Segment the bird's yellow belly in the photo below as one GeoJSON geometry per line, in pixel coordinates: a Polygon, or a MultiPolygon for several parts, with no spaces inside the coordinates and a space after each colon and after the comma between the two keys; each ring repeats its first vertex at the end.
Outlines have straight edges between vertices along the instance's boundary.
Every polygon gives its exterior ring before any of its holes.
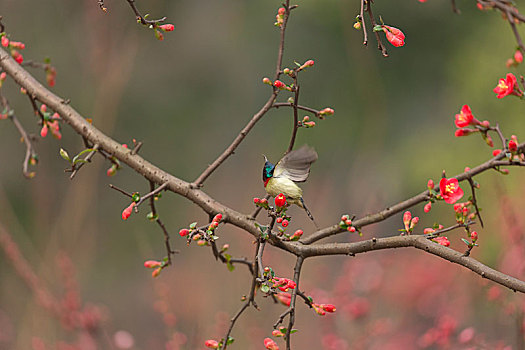
{"type": "Polygon", "coordinates": [[[290,204],[294,204],[295,200],[299,201],[302,196],[302,189],[291,180],[287,178],[281,177],[274,177],[270,178],[265,188],[267,193],[273,197],[275,197],[282,192],[286,197],[290,204]]]}

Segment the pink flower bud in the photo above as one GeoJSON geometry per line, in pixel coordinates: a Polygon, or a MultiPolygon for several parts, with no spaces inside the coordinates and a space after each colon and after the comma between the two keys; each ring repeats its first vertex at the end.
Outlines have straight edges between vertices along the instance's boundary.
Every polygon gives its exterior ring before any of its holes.
{"type": "Polygon", "coordinates": [[[319,112],[319,115],[325,116],[330,115],[332,115],[336,112],[331,108],[327,107],[325,108],[319,112]]]}
{"type": "Polygon", "coordinates": [[[44,104],[43,103],[40,107],[40,111],[43,113],[45,113],[47,110],[47,106],[44,104]]]}
{"type": "Polygon", "coordinates": [[[161,266],[162,264],[161,262],[153,260],[149,260],[144,262],[144,267],[149,268],[156,268],[161,266]]]}
{"type": "Polygon", "coordinates": [[[213,349],[217,349],[219,347],[219,343],[215,340],[206,340],[204,344],[207,347],[213,349]]]}
{"type": "Polygon", "coordinates": [[[415,217],[413,218],[412,219],[410,225],[410,229],[412,230],[419,221],[419,217],[415,217]]]}
{"type": "Polygon", "coordinates": [[[470,235],[472,240],[475,241],[478,239],[478,233],[476,231],[472,231],[470,235]]]}
{"type": "Polygon", "coordinates": [[[343,221],[343,222],[349,219],[349,215],[344,215],[341,217],[341,221],[343,221]]]}
{"type": "Polygon", "coordinates": [[[123,220],[127,220],[131,215],[133,209],[136,204],[135,202],[132,202],[129,206],[124,209],[122,213],[122,218],[123,220]]]}
{"type": "Polygon", "coordinates": [[[282,221],[282,226],[285,227],[287,227],[289,223],[289,221],[285,219],[282,221]]]}
{"type": "Polygon", "coordinates": [[[265,338],[264,341],[264,345],[267,350],[279,350],[279,348],[275,341],[270,338],[265,338]]]}
{"type": "Polygon", "coordinates": [[[518,62],[518,64],[523,62],[523,55],[521,51],[521,50],[518,49],[515,53],[514,55],[514,59],[517,64],[518,62]]]}
{"type": "Polygon", "coordinates": [[[352,221],[348,219],[349,220],[345,220],[345,225],[350,226],[352,225],[352,221]]]}
{"type": "Polygon", "coordinates": [[[111,166],[107,171],[107,175],[108,177],[113,176],[116,174],[116,168],[115,166],[111,166]]]}
{"type": "Polygon", "coordinates": [[[313,121],[306,121],[308,122],[304,122],[304,125],[308,127],[313,127],[317,124],[313,121]]]}
{"type": "Polygon", "coordinates": [[[431,210],[432,204],[432,202],[428,202],[424,207],[424,212],[427,213],[431,210]]]}
{"type": "Polygon", "coordinates": [[[256,197],[253,199],[254,204],[258,204],[260,201],[260,199],[256,197]]]}
{"type": "Polygon", "coordinates": [[[424,234],[429,234],[435,232],[435,229],[431,228],[425,228],[423,231],[424,234]]]}
{"type": "Polygon", "coordinates": [[[217,214],[216,214],[212,221],[214,222],[218,222],[217,223],[221,221],[223,216],[221,216],[223,215],[219,213],[217,214]]]}
{"type": "Polygon", "coordinates": [[[265,84],[272,85],[272,83],[270,79],[266,77],[263,78],[263,83],[265,84]]]}
{"type": "Polygon", "coordinates": [[[278,14],[282,16],[283,15],[284,15],[286,11],[284,7],[283,9],[282,7],[278,9],[278,14]]]}
{"type": "Polygon", "coordinates": [[[174,30],[174,25],[172,24],[163,24],[165,25],[160,25],[159,28],[164,31],[169,32],[174,30]]]}
{"type": "Polygon", "coordinates": [[[281,222],[282,224],[283,219],[284,218],[280,217],[276,219],[276,222],[280,224],[281,222]]]}
{"type": "Polygon", "coordinates": [[[405,36],[403,32],[397,28],[385,25],[382,25],[383,31],[385,32],[387,40],[394,46],[399,47],[404,45],[405,36]]]}
{"type": "Polygon", "coordinates": [[[9,42],[10,42],[6,35],[2,36],[1,40],[1,44],[2,46],[7,48],[9,46],[9,42]]]}
{"type": "Polygon", "coordinates": [[[0,72],[0,81],[4,81],[5,80],[7,76],[6,72],[2,72],[1,74],[0,72]]]}
{"type": "Polygon", "coordinates": [[[160,275],[161,271],[162,271],[162,267],[159,267],[155,269],[152,273],[152,277],[154,277],[154,278],[160,275]]]}
{"type": "Polygon", "coordinates": [[[362,22],[355,22],[353,25],[354,28],[358,30],[360,30],[362,26],[361,23],[362,22]]]}
{"type": "Polygon", "coordinates": [[[431,190],[433,189],[435,185],[433,180],[431,179],[429,179],[427,183],[427,187],[430,191],[431,190]]]}
{"type": "Polygon", "coordinates": [[[40,132],[41,137],[46,137],[48,133],[48,129],[47,124],[44,124],[40,132]]]}
{"type": "Polygon", "coordinates": [[[447,237],[437,237],[433,239],[435,242],[446,247],[450,246],[450,242],[447,237]]]}
{"type": "Polygon", "coordinates": [[[204,240],[198,240],[197,243],[198,246],[206,246],[207,244],[208,243],[204,240]]]}
{"type": "Polygon", "coordinates": [[[313,60],[310,60],[306,61],[303,65],[303,66],[308,67],[310,67],[314,65],[314,61],[313,60]]]}
{"type": "Polygon", "coordinates": [[[457,129],[455,132],[455,136],[458,137],[467,136],[473,133],[474,132],[476,132],[477,131],[473,129],[463,128],[461,129],[457,129]]]}
{"type": "Polygon", "coordinates": [[[409,229],[409,227],[412,217],[411,213],[410,211],[406,211],[403,216],[403,221],[405,228],[408,232],[409,229]]]}
{"type": "Polygon", "coordinates": [[[179,231],[179,235],[182,237],[186,236],[188,235],[190,231],[187,229],[182,229],[179,231]]]}
{"type": "Polygon", "coordinates": [[[490,127],[490,122],[486,120],[482,122],[481,121],[481,126],[485,127],[486,128],[490,127]]]}
{"type": "Polygon", "coordinates": [[[351,226],[347,228],[347,232],[348,231],[352,233],[356,231],[356,228],[353,226],[351,226]]]}
{"type": "Polygon", "coordinates": [[[492,154],[494,157],[498,156],[501,152],[503,150],[499,149],[497,149],[493,151],[492,154]]]}
{"type": "Polygon", "coordinates": [[[291,297],[290,293],[286,293],[280,292],[276,294],[275,295],[275,296],[279,302],[286,306],[290,306],[291,298],[291,297]]]}

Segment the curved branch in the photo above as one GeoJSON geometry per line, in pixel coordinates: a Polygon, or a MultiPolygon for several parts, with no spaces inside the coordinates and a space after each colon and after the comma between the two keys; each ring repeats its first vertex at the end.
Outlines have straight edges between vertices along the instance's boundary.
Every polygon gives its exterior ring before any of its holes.
{"type": "Polygon", "coordinates": [[[484,278],[491,280],[512,290],[525,293],[525,282],[493,269],[470,257],[465,256],[461,253],[433,242],[422,235],[412,235],[410,236],[399,236],[384,238],[374,238],[364,241],[352,243],[333,243],[321,244],[299,247],[300,254],[306,258],[311,257],[329,255],[352,255],[377,250],[389,249],[405,247],[413,247],[434,255],[467,268],[484,278]]]}

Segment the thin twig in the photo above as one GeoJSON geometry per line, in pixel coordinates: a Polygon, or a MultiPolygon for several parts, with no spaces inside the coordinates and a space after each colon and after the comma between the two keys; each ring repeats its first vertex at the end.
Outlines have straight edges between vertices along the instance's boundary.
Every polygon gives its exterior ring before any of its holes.
{"type": "Polygon", "coordinates": [[[144,25],[151,25],[155,27],[156,27],[159,22],[161,22],[165,21],[167,17],[163,17],[155,20],[149,20],[145,19],[143,15],[139,12],[135,4],[135,0],[126,0],[135,14],[137,21],[144,25]]]}
{"type": "Polygon", "coordinates": [[[83,167],[86,161],[87,162],[91,162],[91,159],[98,150],[100,146],[97,144],[95,144],[91,151],[84,159],[85,162],[83,162],[79,163],[78,165],[74,165],[73,168],[72,174],[70,175],[70,179],[72,180],[80,169],[81,168],[83,167]]]}
{"type": "Polygon", "coordinates": [[[131,198],[134,196],[132,194],[125,191],[126,190],[121,189],[116,186],[112,185],[114,184],[109,184],[109,187],[115,190],[116,190],[121,193],[131,198]]]}
{"type": "Polygon", "coordinates": [[[297,133],[299,127],[298,122],[298,110],[297,105],[299,97],[299,92],[300,88],[297,82],[297,72],[294,77],[294,82],[295,92],[293,106],[293,121],[292,134],[288,148],[286,152],[287,153],[291,152],[292,148],[293,149],[297,133]]]}
{"type": "Polygon", "coordinates": [[[295,322],[295,305],[297,293],[299,286],[300,275],[304,259],[304,258],[299,256],[297,259],[296,264],[294,268],[294,282],[296,283],[296,287],[292,290],[291,297],[290,306],[289,321],[287,330],[286,335],[286,349],[289,350],[291,349],[291,333],[293,326],[295,322]]]}
{"type": "MultiPolygon", "coordinates": [[[[171,256],[176,252],[172,250],[170,243],[170,236],[165,226],[162,222],[158,216],[155,204],[155,195],[154,197],[153,195],[149,197],[150,201],[150,206],[152,214],[155,219],[155,220],[163,232],[165,240],[165,246],[166,248],[168,261],[167,264],[170,265],[172,264],[171,256]]],[[[155,183],[151,181],[149,181],[150,185],[150,189],[151,193],[155,192],[155,183]]]]}
{"type": "MultiPolygon", "coordinates": [[[[381,50],[382,54],[384,57],[388,57],[388,54],[386,48],[381,39],[379,32],[375,31],[374,32],[378,45],[378,49],[381,50]]],[[[366,11],[369,15],[369,17],[371,22],[372,30],[377,24],[373,15],[372,8],[372,3],[374,3],[370,0],[368,0],[368,5],[367,3],[366,11]]]]}
{"type": "Polygon", "coordinates": [[[364,18],[364,12],[365,6],[369,6],[367,4],[367,0],[361,0],[360,3],[360,13],[359,17],[363,32],[363,45],[366,46],[367,46],[368,42],[368,35],[364,18]]]}
{"type": "Polygon", "coordinates": [[[477,203],[475,190],[475,186],[474,182],[472,178],[469,178],[467,179],[470,185],[472,196],[472,202],[475,208],[476,214],[479,219],[481,227],[482,227],[483,229],[484,225],[482,218],[480,214],[480,211],[477,203]]]}

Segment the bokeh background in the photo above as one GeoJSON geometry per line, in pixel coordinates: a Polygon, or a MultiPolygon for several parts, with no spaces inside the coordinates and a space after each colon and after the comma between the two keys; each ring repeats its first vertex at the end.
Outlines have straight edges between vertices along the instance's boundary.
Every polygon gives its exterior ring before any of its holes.
{"type": "MultiPolygon", "coordinates": [[[[213,258],[210,249],[187,244],[176,232],[191,222],[207,223],[207,216],[187,200],[167,193],[156,206],[179,252],[172,266],[153,281],[142,261],[164,257],[163,232],[145,218],[147,207],[124,223],[119,216],[129,200],[107,186],[111,183],[130,191],[148,192],[148,183],[125,167],[114,178],[105,176],[110,164],[99,157],[72,180],[62,171],[67,165],[57,154],[61,147],[73,154],[83,149],[82,140],[65,126],[62,140],[40,139],[36,145],[40,160],[36,177],[28,182],[20,172],[25,150],[13,125],[5,120],[0,125],[0,226],[15,242],[29,267],[25,276],[19,259],[7,258],[5,240],[0,255],[0,349],[202,349],[205,339],[220,339],[249,288],[250,278],[243,265],[231,272],[213,258]],[[94,334],[95,346],[72,321],[43,306],[41,292],[45,289],[70,309],[91,311],[102,318],[94,334]],[[27,287],[27,273],[36,275],[40,284],[27,287]]],[[[474,2],[460,1],[461,16],[454,14],[448,1],[376,2],[374,13],[406,33],[406,46],[397,49],[387,43],[390,57],[382,58],[372,37],[368,47],[362,47],[362,33],[352,27],[359,9],[358,1],[302,0],[290,19],[283,65],[315,59],[315,66],[301,74],[301,104],[316,108],[332,107],[337,112],[312,129],[299,130],[297,145],[308,143],[320,154],[304,187],[306,202],[322,228],[336,223],[344,212],[362,217],[423,191],[429,178],[438,181],[443,170],[450,176],[489,159],[492,151],[478,135],[455,139],[453,119],[464,103],[470,105],[476,118],[500,123],[505,134],[524,138],[524,104],[511,96],[499,101],[491,90],[507,72],[521,73],[522,67],[507,69],[504,62],[513,55],[516,45],[510,28],[495,11],[479,12],[474,2]]],[[[25,42],[24,58],[38,60],[50,57],[58,72],[54,93],[70,99],[73,106],[103,131],[123,143],[143,141],[142,156],[184,180],[192,181],[226,147],[269,96],[270,88],[260,82],[264,76],[273,77],[279,33],[273,25],[279,2],[214,0],[137,1],[138,9],[155,17],[166,16],[177,28],[161,42],[155,39],[152,31],[137,24],[125,0],[106,0],[109,13],[102,13],[95,0],[66,1],[1,0],[0,15],[12,39],[25,42]]],[[[336,304],[338,312],[322,317],[300,304],[293,343],[297,349],[353,349],[492,348],[523,347],[523,297],[486,282],[469,271],[419,251],[402,249],[369,253],[356,257],[317,258],[306,261],[300,286],[317,301],[336,304]]],[[[486,225],[478,228],[480,247],[473,250],[474,258],[523,280],[523,214],[525,190],[520,169],[511,169],[507,177],[491,171],[477,177],[482,189],[477,193],[486,225]]],[[[203,190],[242,213],[253,211],[252,197],[264,195],[261,179],[262,153],[277,161],[288,145],[292,112],[283,108],[268,113],[228,161],[208,179],[203,190]]],[[[284,307],[258,296],[260,311],[248,310],[234,329],[235,349],[259,349],[284,307]]],[[[27,98],[9,80],[2,89],[27,130],[38,135],[39,129],[27,98]]],[[[253,257],[253,237],[228,225],[219,230],[220,244],[229,243],[231,255],[253,257]]],[[[399,215],[364,229],[362,236],[342,234],[336,240],[349,241],[397,234],[403,223],[399,215]]],[[[437,222],[448,225],[455,222],[451,206],[439,203],[426,215],[419,206],[411,211],[421,217],[420,230],[437,222]]],[[[292,277],[294,259],[283,252],[268,248],[263,261],[281,276],[292,277]]],[[[300,209],[292,208],[291,232],[302,227],[306,235],[316,229],[300,209]]],[[[464,249],[459,230],[448,235],[455,249],[464,249]]],[[[35,70],[34,75],[44,81],[44,73],[35,70]]]]}

